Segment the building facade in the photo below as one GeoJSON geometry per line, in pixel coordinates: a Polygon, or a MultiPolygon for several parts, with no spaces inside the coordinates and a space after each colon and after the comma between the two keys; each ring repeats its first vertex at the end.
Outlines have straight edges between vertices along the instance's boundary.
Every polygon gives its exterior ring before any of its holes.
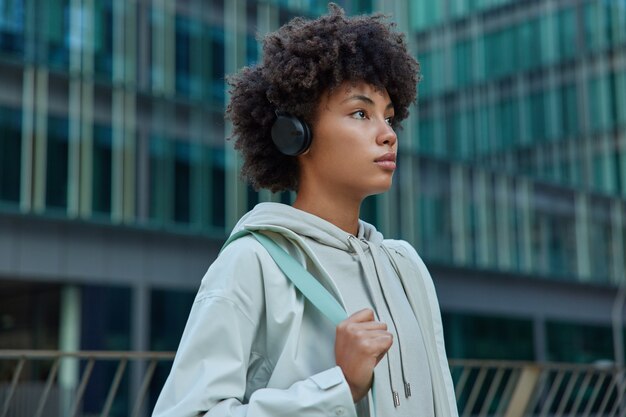
{"type": "MultiPolygon", "coordinates": [[[[143,350],[175,350],[199,281],[237,219],[260,201],[290,202],[293,195],[254,191],[238,180],[240,162],[227,139],[231,129],[223,116],[228,97],[224,76],[260,59],[257,37],[298,15],[316,16],[326,11],[326,2],[297,0],[234,1],[168,0],[0,0],[0,348],[143,350]]],[[[442,305],[449,357],[589,362],[614,359],[620,332],[614,331],[612,309],[624,276],[626,217],[626,0],[455,0],[435,1],[347,0],[341,3],[350,14],[374,11],[391,13],[420,61],[423,75],[417,103],[399,134],[401,152],[395,184],[389,193],[365,201],[362,217],[376,224],[387,236],[412,241],[431,269],[442,305]]],[[[105,396],[92,386],[94,399],[105,396]]]]}

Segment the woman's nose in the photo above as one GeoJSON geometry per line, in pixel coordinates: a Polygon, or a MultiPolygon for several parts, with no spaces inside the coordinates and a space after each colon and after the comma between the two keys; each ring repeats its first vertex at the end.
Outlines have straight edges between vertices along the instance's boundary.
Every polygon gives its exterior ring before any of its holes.
{"type": "Polygon", "coordinates": [[[397,141],[397,136],[395,132],[392,127],[388,124],[385,119],[381,124],[381,129],[378,136],[377,141],[379,145],[387,145],[391,147],[394,147],[397,141]]]}

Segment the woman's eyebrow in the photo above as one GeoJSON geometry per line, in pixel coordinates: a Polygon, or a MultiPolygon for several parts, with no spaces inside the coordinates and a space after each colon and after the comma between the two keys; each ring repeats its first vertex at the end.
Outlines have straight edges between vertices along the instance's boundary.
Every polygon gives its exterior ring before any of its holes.
{"type": "MultiPolygon", "coordinates": [[[[368,96],[362,95],[353,95],[343,100],[342,103],[353,100],[355,100],[364,102],[369,105],[375,105],[374,101],[370,98],[368,96]]],[[[388,109],[393,109],[393,106],[394,107],[392,102],[389,102],[386,107],[386,111],[388,109]]]]}

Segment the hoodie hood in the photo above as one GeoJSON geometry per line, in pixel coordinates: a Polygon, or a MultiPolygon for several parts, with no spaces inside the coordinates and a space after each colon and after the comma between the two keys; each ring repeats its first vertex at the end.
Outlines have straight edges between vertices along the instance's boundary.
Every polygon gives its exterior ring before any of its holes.
{"type": "MultiPolygon", "coordinates": [[[[350,242],[355,236],[341,229],[328,221],[309,213],[285,204],[268,202],[256,205],[254,209],[244,215],[233,229],[233,233],[243,229],[260,230],[274,230],[278,232],[286,229],[299,235],[310,238],[324,245],[353,253],[354,249],[350,242]]],[[[366,249],[367,243],[379,246],[383,243],[383,235],[372,225],[359,219],[359,227],[357,237],[366,249]]]]}

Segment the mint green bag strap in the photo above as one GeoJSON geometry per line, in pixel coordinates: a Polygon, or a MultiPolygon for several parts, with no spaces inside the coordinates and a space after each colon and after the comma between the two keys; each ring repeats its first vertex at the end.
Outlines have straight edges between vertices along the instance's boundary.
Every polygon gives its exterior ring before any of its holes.
{"type": "Polygon", "coordinates": [[[228,239],[223,245],[222,250],[230,243],[239,238],[249,234],[255,237],[267,251],[281,270],[291,281],[298,290],[321,312],[332,322],[336,325],[347,318],[347,313],[335,298],[321,285],[317,279],[313,276],[298,262],[282,248],[271,239],[265,235],[259,232],[244,229],[233,234],[228,239]]]}

